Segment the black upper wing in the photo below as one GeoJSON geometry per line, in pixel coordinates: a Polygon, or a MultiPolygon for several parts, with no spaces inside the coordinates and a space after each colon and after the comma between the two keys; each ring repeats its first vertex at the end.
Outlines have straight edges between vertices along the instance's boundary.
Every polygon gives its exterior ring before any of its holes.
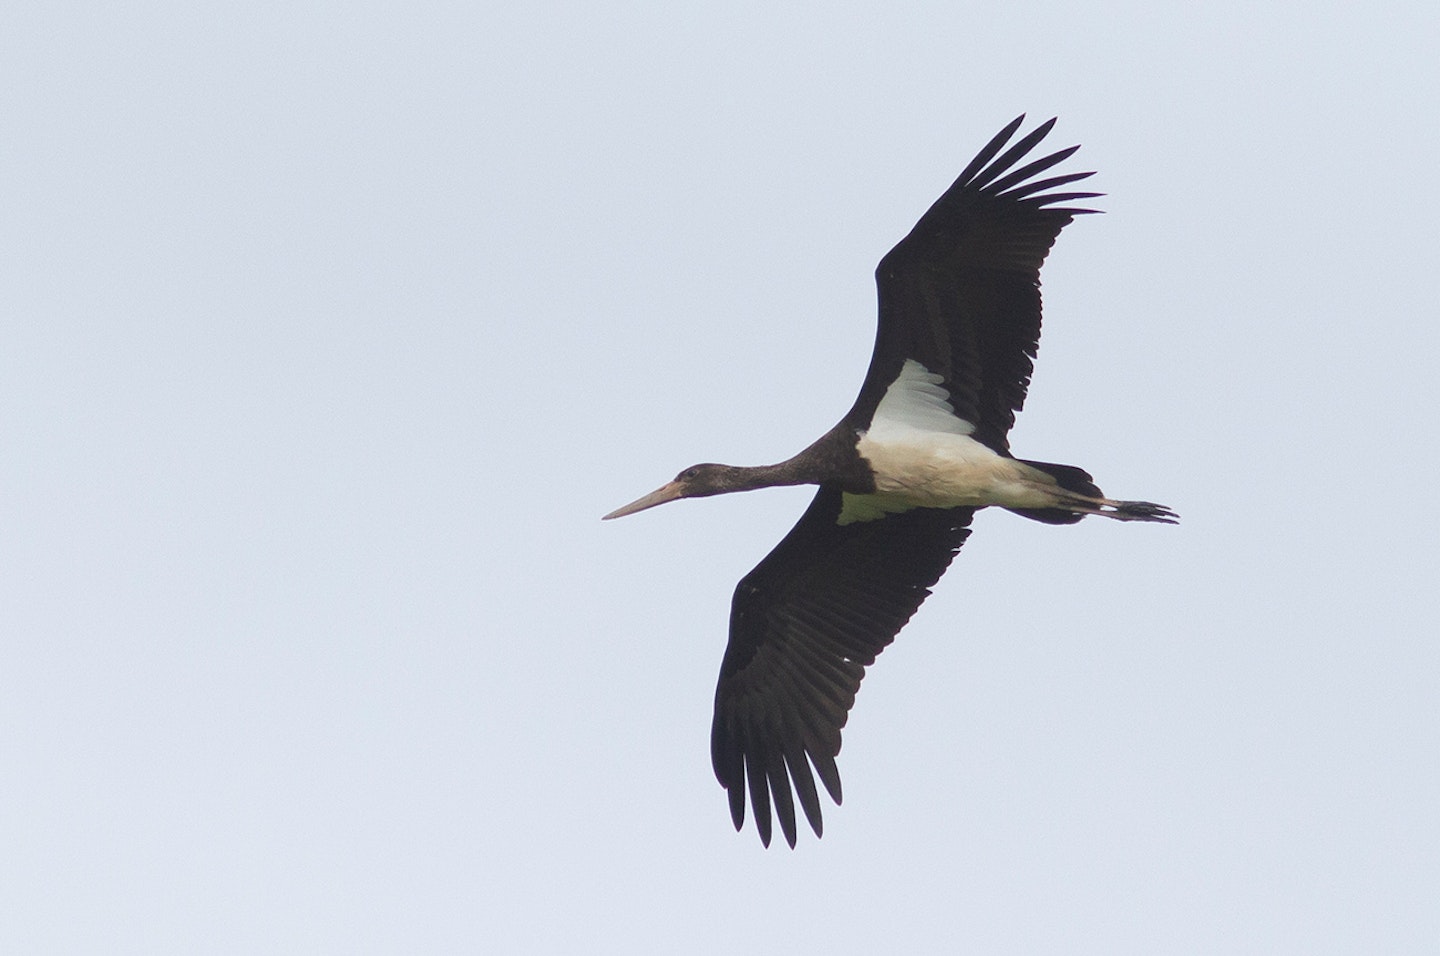
{"type": "Polygon", "coordinates": [[[956,413],[976,425],[975,439],[1000,452],[1009,453],[1006,436],[1025,397],[1039,340],[1041,321],[1039,269],[1059,232],[1076,215],[1096,210],[1055,205],[1095,197],[1098,193],[1048,191],[1091,176],[1090,171],[1035,178],[1076,152],[1073,146],[1017,167],[1053,127],[1053,118],[1005,149],[1024,119],[1022,115],[997,134],[878,266],[879,324],[872,362],[858,400],[846,420],[862,430],[908,357],[943,377],[956,413]]]}
{"type": "Polygon", "coordinates": [[[771,800],[788,844],[796,845],[796,822],[792,788],[817,836],[822,830],[821,810],[811,766],[838,805],[842,795],[835,761],[846,719],[865,671],[922,603],[968,535],[974,508],[918,509],[871,521],[837,525],[843,495],[837,488],[822,486],[806,513],[774,550],[740,582],[733,598],[729,640],[717,688],[712,736],[712,761],[718,780],[728,791],[732,817],[738,830],[744,823],[747,783],[758,832],[767,847],[771,839],[771,800]]]}

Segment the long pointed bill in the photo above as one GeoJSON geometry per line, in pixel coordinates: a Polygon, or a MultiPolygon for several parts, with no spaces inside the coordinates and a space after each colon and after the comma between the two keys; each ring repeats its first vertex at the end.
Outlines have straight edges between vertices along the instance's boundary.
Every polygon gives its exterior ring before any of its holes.
{"type": "Polygon", "coordinates": [[[678,481],[671,481],[655,491],[604,516],[601,520],[608,520],[633,514],[682,497],[685,485],[678,481]]]}

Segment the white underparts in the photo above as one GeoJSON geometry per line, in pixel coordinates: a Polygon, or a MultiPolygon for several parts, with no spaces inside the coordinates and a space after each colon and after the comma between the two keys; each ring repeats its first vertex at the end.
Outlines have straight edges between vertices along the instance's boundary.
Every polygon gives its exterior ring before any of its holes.
{"type": "Polygon", "coordinates": [[[860,436],[857,449],[873,472],[877,491],[871,494],[844,494],[839,524],[871,520],[917,507],[999,506],[1021,508],[1042,508],[1057,505],[1057,484],[1052,476],[996,452],[972,438],[976,425],[956,415],[940,375],[929,372],[921,363],[908,359],[877,407],[869,428],[860,436]]]}

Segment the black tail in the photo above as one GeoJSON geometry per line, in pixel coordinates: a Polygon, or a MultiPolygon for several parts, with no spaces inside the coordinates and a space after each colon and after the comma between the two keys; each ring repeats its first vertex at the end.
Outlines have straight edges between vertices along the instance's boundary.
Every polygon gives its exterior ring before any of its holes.
{"type": "MultiPolygon", "coordinates": [[[[1092,476],[1081,468],[1067,465],[1021,460],[1023,464],[1033,467],[1053,477],[1062,489],[1093,498],[1103,498],[1103,493],[1093,482],[1092,476]]],[[[1079,522],[1086,515],[1060,508],[1024,509],[1009,509],[1016,514],[1047,524],[1071,524],[1079,522]]]]}

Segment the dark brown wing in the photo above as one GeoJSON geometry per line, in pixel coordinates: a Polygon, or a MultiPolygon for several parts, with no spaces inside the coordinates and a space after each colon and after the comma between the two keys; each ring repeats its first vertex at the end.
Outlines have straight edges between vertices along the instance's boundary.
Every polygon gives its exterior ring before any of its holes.
{"type": "Polygon", "coordinates": [[[843,727],[865,671],[922,603],[968,535],[974,508],[920,509],[840,526],[841,491],[823,485],[804,516],[775,549],[739,583],[733,599],[729,639],[717,687],[712,737],[712,761],[718,780],[728,790],[731,812],[737,831],[744,823],[747,785],[759,835],[768,847],[771,836],[771,800],[788,844],[796,845],[796,822],[792,788],[817,836],[822,832],[821,810],[811,766],[838,805],[842,796],[836,761],[843,727]]]}
{"type": "Polygon", "coordinates": [[[1070,147],[1015,168],[1048,133],[1056,120],[1050,120],[1005,149],[1024,118],[1022,114],[995,137],[878,266],[879,326],[872,362],[858,400],[846,419],[855,428],[864,429],[888,386],[909,358],[942,376],[956,414],[977,426],[973,437],[999,452],[1008,453],[1007,433],[1024,401],[1039,341],[1041,321],[1039,270],[1058,233],[1075,215],[1096,211],[1055,205],[1100,195],[1087,192],[1046,192],[1093,175],[1084,171],[1040,179],[1034,178],[1069,157],[1079,147],[1070,147]]]}

